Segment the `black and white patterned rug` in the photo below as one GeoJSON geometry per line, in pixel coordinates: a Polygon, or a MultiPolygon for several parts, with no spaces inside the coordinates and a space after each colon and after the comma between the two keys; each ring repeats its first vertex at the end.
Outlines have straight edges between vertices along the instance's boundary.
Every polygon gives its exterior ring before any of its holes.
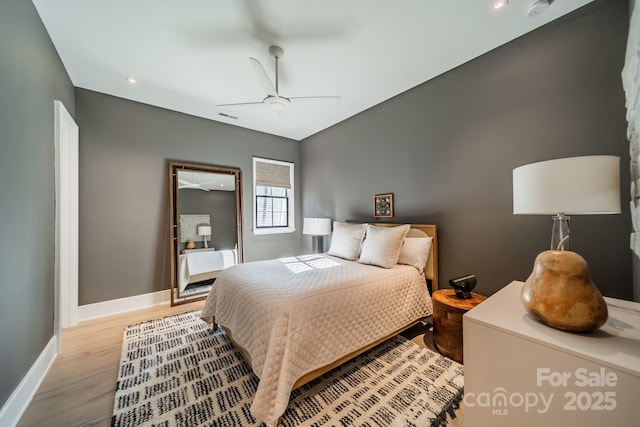
{"type": "MultiPolygon", "coordinates": [[[[127,327],[125,331],[111,426],[116,427],[153,426],[164,427],[225,426],[264,426],[248,412],[259,380],[221,329],[214,332],[210,326],[199,319],[199,310],[127,327]]],[[[414,427],[446,425],[447,413],[452,415],[461,400],[463,387],[463,366],[401,337],[397,336],[292,392],[290,403],[282,419],[282,426],[393,426],[414,427]]]]}

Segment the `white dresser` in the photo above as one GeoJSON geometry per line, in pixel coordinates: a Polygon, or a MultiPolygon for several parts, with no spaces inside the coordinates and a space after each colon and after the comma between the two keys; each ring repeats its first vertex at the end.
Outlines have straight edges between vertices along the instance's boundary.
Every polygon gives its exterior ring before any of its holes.
{"type": "Polygon", "coordinates": [[[591,333],[583,334],[560,331],[539,323],[526,312],[520,301],[521,282],[514,281],[465,314],[463,318],[463,337],[465,382],[464,411],[465,427],[532,426],[578,426],[619,427],[640,425],[640,304],[606,297],[610,317],[603,327],[591,333]]]}

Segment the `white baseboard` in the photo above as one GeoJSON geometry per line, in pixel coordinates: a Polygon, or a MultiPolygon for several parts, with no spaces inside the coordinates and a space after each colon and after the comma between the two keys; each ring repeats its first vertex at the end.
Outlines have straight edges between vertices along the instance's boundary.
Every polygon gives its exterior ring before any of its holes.
{"type": "Polygon", "coordinates": [[[57,355],[57,337],[53,336],[38,357],[27,373],[0,410],[0,426],[4,426],[15,427],[18,423],[34,396],[57,355]]]}
{"type": "Polygon", "coordinates": [[[107,301],[78,306],[78,321],[80,322],[88,320],[145,308],[161,304],[170,304],[170,290],[165,290],[156,292],[107,301]]]}

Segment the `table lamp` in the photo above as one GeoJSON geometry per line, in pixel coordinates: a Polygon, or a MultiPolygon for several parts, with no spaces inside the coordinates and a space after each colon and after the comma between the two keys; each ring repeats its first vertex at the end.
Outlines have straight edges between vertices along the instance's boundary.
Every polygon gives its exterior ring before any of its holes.
{"type": "Polygon", "coordinates": [[[312,235],[312,248],[314,253],[324,253],[323,242],[323,236],[331,234],[331,218],[304,218],[303,230],[303,234],[308,235],[312,235]]]}
{"type": "Polygon", "coordinates": [[[199,225],[197,228],[197,233],[199,236],[203,236],[204,244],[204,248],[208,248],[207,239],[207,237],[211,235],[212,230],[211,226],[207,225],[199,225]]]}
{"type": "MultiPolygon", "coordinates": [[[[621,212],[620,203],[620,181],[619,168],[620,158],[616,156],[584,156],[558,159],[529,164],[513,169],[513,214],[552,215],[553,221],[551,243],[551,249],[556,249],[559,243],[570,233],[569,226],[570,215],[597,214],[617,214],[621,212]]],[[[570,250],[569,243],[567,239],[560,249],[570,250]]]]}
{"type": "Polygon", "coordinates": [[[592,280],[586,260],[576,253],[569,250],[569,214],[611,214],[620,213],[619,156],[586,156],[552,160],[526,165],[513,170],[513,214],[551,214],[553,219],[551,249],[541,253],[536,257],[532,272],[523,285],[520,298],[527,312],[540,322],[557,329],[575,332],[590,332],[602,326],[608,318],[607,305],[598,289],[592,280]]]}

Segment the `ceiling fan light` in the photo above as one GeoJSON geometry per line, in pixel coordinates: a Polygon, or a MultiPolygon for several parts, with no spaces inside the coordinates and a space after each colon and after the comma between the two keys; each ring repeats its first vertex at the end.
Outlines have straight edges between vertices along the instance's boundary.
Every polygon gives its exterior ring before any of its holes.
{"type": "Polygon", "coordinates": [[[270,103],[270,108],[276,111],[280,111],[284,110],[285,107],[283,103],[275,101],[275,102],[270,103]]]}
{"type": "Polygon", "coordinates": [[[284,110],[289,102],[288,98],[277,96],[270,96],[264,99],[264,103],[271,109],[275,111],[280,112],[284,110]]]}

